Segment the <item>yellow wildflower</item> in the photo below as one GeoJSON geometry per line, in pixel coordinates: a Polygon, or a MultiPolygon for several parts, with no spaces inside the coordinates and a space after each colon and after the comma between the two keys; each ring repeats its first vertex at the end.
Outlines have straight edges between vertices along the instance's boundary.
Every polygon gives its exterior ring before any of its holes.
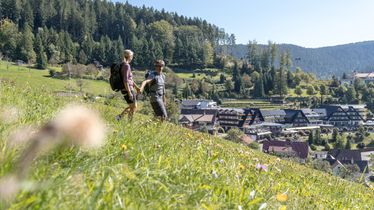
{"type": "Polygon", "coordinates": [[[286,210],[287,208],[287,206],[286,205],[282,205],[279,210],[286,210]]]}
{"type": "Polygon", "coordinates": [[[288,198],[287,194],[281,193],[283,194],[279,193],[278,193],[276,197],[276,199],[280,202],[284,202],[288,200],[288,198]]]}
{"type": "Polygon", "coordinates": [[[243,164],[239,163],[239,168],[240,170],[244,170],[245,168],[245,166],[243,164]]]}
{"type": "Polygon", "coordinates": [[[122,150],[125,151],[127,150],[127,146],[124,144],[122,144],[121,147],[122,150]]]}

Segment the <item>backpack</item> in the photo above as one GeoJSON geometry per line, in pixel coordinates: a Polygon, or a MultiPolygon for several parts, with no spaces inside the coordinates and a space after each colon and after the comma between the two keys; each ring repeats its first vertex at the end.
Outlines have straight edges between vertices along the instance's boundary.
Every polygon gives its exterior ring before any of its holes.
{"type": "Polygon", "coordinates": [[[110,70],[110,74],[109,81],[111,87],[113,91],[119,91],[125,88],[123,82],[123,78],[121,74],[121,69],[123,65],[123,63],[113,63],[111,66],[110,70]]]}
{"type": "MultiPolygon", "coordinates": [[[[145,80],[148,80],[150,76],[151,77],[155,77],[154,76],[156,72],[151,70],[147,70],[145,73],[145,80]]],[[[150,93],[150,88],[151,84],[149,83],[145,85],[144,89],[144,93],[147,95],[151,94],[150,93]]]]}

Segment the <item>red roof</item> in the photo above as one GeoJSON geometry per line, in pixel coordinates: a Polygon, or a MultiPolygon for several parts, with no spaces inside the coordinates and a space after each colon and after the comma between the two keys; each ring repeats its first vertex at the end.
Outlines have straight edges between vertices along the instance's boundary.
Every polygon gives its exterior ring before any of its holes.
{"type": "Polygon", "coordinates": [[[308,156],[309,151],[309,147],[307,142],[300,142],[282,141],[264,141],[263,144],[263,151],[267,153],[268,153],[272,151],[269,151],[269,147],[287,147],[292,148],[292,150],[296,153],[298,157],[302,159],[306,159],[308,156]]]}

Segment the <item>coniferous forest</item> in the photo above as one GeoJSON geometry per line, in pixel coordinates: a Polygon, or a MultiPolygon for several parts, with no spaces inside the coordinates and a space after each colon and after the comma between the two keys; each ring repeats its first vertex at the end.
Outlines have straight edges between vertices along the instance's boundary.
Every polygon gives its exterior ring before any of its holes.
{"type": "Polygon", "coordinates": [[[1,0],[0,7],[1,29],[0,37],[1,41],[0,46],[2,56],[11,60],[20,60],[31,63],[36,62],[41,69],[46,63],[55,64],[73,62],[85,64],[97,61],[107,67],[121,58],[124,48],[132,49],[136,54],[134,58],[134,66],[146,67],[157,58],[163,58],[167,63],[182,67],[205,67],[213,65],[214,47],[228,37],[224,30],[201,19],[185,17],[177,14],[144,7],[135,7],[127,3],[115,3],[108,1],[92,0],[1,0]]]}

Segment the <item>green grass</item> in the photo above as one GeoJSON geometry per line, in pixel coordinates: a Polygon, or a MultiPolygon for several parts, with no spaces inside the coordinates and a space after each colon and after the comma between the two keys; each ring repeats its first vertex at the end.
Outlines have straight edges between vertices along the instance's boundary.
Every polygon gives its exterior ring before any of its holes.
{"type": "MultiPolygon", "coordinates": [[[[18,194],[10,209],[236,209],[241,206],[245,209],[256,209],[265,202],[269,209],[279,209],[283,204],[289,209],[370,209],[374,204],[374,191],[360,184],[349,182],[322,172],[311,169],[291,161],[282,160],[251,149],[243,145],[237,144],[212,136],[194,132],[169,123],[162,124],[150,121],[151,117],[137,114],[132,124],[126,121],[118,122],[114,121],[114,117],[119,111],[121,104],[117,107],[109,106],[99,102],[83,102],[99,111],[105,120],[109,130],[105,146],[95,151],[85,151],[75,147],[58,149],[37,159],[33,165],[28,180],[28,187],[18,194]],[[288,196],[288,200],[282,203],[276,199],[276,194],[285,192],[288,196]],[[268,164],[267,172],[256,169],[256,163],[268,164]],[[253,199],[250,195],[250,191],[256,191],[253,199]]],[[[17,107],[22,113],[18,120],[10,124],[0,124],[0,178],[10,172],[15,159],[20,155],[22,147],[12,149],[5,141],[10,133],[19,126],[32,125],[41,125],[53,117],[59,108],[72,101],[82,101],[78,98],[68,99],[54,96],[53,91],[61,86],[56,84],[49,87],[46,83],[42,86],[38,78],[45,83],[45,78],[38,72],[32,71],[32,73],[25,72],[25,77],[34,78],[22,86],[4,81],[0,82],[0,107],[17,107]]],[[[1,78],[5,77],[1,69],[1,78]]]]}
{"type": "Polygon", "coordinates": [[[284,108],[284,107],[278,104],[274,104],[268,101],[256,99],[240,99],[236,100],[225,100],[222,102],[222,106],[225,107],[230,107],[234,108],[236,107],[240,108],[247,107],[265,109],[279,109],[284,108]]]}
{"type": "MultiPolygon", "coordinates": [[[[48,70],[39,70],[31,68],[20,66],[9,65],[8,67],[6,62],[0,62],[0,78],[11,80],[16,83],[20,87],[25,87],[29,84],[34,88],[44,88],[49,89],[55,91],[66,91],[72,89],[76,91],[80,90],[77,84],[77,79],[60,79],[49,77],[49,73],[48,70]]],[[[101,94],[107,94],[112,93],[109,83],[103,81],[99,81],[83,79],[83,91],[96,95],[101,94]]]]}

